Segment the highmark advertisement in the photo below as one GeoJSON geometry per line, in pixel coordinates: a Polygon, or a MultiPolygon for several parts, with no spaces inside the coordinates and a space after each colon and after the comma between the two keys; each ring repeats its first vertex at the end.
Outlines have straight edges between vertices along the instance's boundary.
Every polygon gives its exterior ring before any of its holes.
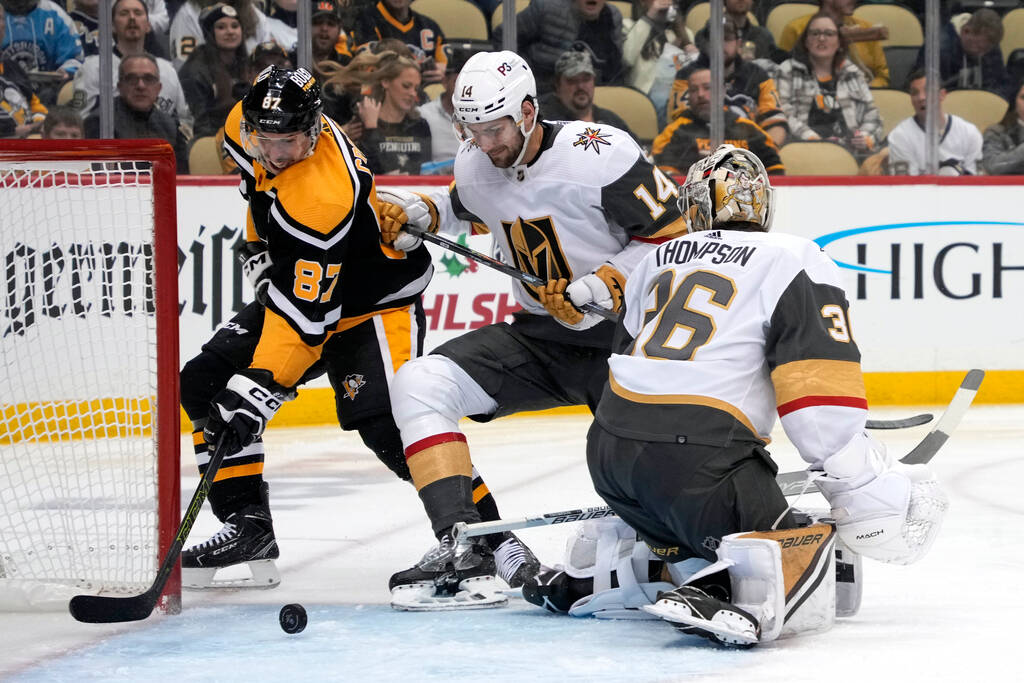
{"type": "MultiPolygon", "coordinates": [[[[818,243],[842,269],[851,306],[851,320],[868,378],[869,397],[875,403],[941,403],[948,399],[962,371],[976,366],[989,371],[980,401],[1024,401],[1024,217],[1019,198],[1024,185],[799,185],[785,180],[778,190],[774,230],[801,235],[818,243]]],[[[179,295],[182,362],[193,356],[217,326],[227,321],[252,297],[232,250],[243,237],[245,206],[234,185],[183,185],[178,188],[179,256],[179,295]]],[[[509,277],[430,244],[436,273],[423,298],[427,321],[427,350],[459,334],[494,322],[509,321],[516,306],[509,277]]],[[[478,236],[459,239],[475,251],[491,254],[490,237],[478,236]]],[[[428,193],[445,187],[417,185],[404,188],[428,193]]],[[[395,185],[398,178],[382,178],[378,183],[395,185]]],[[[323,379],[313,387],[327,387],[323,379]]]]}

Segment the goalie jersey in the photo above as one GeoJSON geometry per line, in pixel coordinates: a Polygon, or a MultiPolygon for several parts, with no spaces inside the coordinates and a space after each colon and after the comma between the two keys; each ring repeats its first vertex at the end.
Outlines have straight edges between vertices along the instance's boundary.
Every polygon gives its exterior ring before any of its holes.
{"type": "Polygon", "coordinates": [[[317,358],[324,341],[353,318],[413,304],[424,290],[434,271],[425,247],[402,253],[381,245],[374,177],[365,165],[365,158],[330,118],[323,116],[323,128],[312,155],[273,176],[246,152],[240,139],[241,105],[237,103],[225,123],[224,147],[242,171],[241,194],[248,200],[247,241],[261,240],[268,248],[272,263],[264,326],[252,366],[270,370],[278,383],[291,387],[317,358]]]}
{"type": "MultiPolygon", "coordinates": [[[[607,262],[627,277],[645,253],[657,244],[687,232],[686,224],[676,205],[677,191],[675,183],[646,159],[631,135],[611,126],[584,122],[544,122],[540,153],[518,176],[516,170],[497,168],[471,140],[461,145],[454,164],[454,182],[448,190],[431,196],[437,206],[441,231],[452,233],[465,231],[472,222],[474,231],[490,231],[502,261],[545,280],[563,278],[572,281],[591,272],[607,262]]],[[[515,299],[527,313],[548,317],[535,287],[518,282],[513,285],[515,299]]],[[[600,323],[608,328],[607,340],[610,344],[612,324],[600,323]]],[[[580,334],[560,328],[573,337],[580,334]]]]}
{"type": "Polygon", "coordinates": [[[639,264],[626,286],[624,311],[610,363],[609,379],[595,417],[600,424],[618,436],[642,440],[720,446],[738,442],[767,443],[777,412],[787,433],[806,461],[818,465],[864,429],[867,408],[858,348],[850,332],[847,301],[836,264],[814,243],[799,237],[775,233],[717,230],[696,233],[662,244],[639,264]]]}

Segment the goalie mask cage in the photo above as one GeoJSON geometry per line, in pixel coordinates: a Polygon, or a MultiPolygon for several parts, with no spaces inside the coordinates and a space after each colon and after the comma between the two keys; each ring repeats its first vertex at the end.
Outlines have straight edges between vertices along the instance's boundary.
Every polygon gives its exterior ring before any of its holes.
{"type": "MultiPolygon", "coordinates": [[[[0,140],[0,256],[4,277],[0,323],[0,597],[0,610],[64,609],[73,594],[129,595],[142,592],[150,586],[180,523],[177,264],[175,163],[172,148],[162,141],[0,140]]],[[[180,570],[175,570],[157,607],[166,612],[180,611],[180,570]]]]}

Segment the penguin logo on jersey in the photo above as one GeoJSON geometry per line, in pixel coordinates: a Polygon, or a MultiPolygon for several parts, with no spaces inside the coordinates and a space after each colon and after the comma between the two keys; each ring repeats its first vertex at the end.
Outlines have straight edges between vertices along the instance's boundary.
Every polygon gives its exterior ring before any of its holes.
{"type": "Polygon", "coordinates": [[[344,378],[342,386],[348,399],[354,400],[360,388],[366,384],[364,376],[360,374],[350,374],[344,378]]]}
{"type": "Polygon", "coordinates": [[[600,146],[603,145],[611,146],[608,140],[610,133],[604,133],[598,128],[593,128],[587,127],[583,132],[578,134],[578,139],[573,143],[573,147],[577,147],[582,146],[584,151],[591,149],[599,155],[601,150],[600,146]]]}

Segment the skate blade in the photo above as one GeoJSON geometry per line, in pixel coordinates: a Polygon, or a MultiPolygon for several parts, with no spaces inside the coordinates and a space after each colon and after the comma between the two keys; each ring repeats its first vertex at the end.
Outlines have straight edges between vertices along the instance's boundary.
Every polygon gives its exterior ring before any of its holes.
{"type": "Polygon", "coordinates": [[[273,560],[258,560],[225,567],[182,568],[182,588],[190,590],[257,589],[265,590],[275,588],[282,582],[279,573],[273,560]],[[234,576],[243,565],[247,565],[251,576],[234,576]],[[217,579],[216,574],[223,571],[228,572],[229,576],[217,579]]]}
{"type": "Polygon", "coordinates": [[[721,609],[710,621],[693,616],[689,609],[676,601],[662,599],[651,605],[642,605],[641,609],[662,619],[670,622],[694,627],[710,634],[719,642],[726,645],[750,646],[760,642],[757,634],[746,619],[736,613],[721,609]]]}
{"type": "Polygon", "coordinates": [[[439,596],[435,594],[436,588],[432,582],[409,584],[395,587],[392,591],[391,605],[393,609],[400,611],[448,611],[495,608],[506,606],[509,598],[498,589],[498,585],[493,577],[479,577],[463,580],[459,586],[460,590],[453,596],[439,596]]]}

